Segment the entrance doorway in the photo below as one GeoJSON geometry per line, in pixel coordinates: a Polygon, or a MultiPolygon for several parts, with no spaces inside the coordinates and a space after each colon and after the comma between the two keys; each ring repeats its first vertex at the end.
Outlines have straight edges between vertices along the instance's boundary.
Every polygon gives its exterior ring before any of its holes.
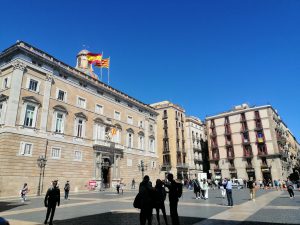
{"type": "Polygon", "coordinates": [[[111,176],[110,167],[111,169],[110,162],[109,158],[104,158],[102,159],[101,168],[102,178],[104,186],[104,188],[109,188],[110,186],[111,176]]]}

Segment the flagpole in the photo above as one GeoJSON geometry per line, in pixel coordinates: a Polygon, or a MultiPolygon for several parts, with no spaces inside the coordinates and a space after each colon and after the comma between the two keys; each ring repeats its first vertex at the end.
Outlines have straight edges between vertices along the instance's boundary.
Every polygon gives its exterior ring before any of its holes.
{"type": "Polygon", "coordinates": [[[108,86],[109,84],[110,72],[109,74],[110,70],[110,58],[109,56],[109,61],[108,74],[108,86]]]}
{"type": "MultiPolygon", "coordinates": [[[[100,79],[102,82],[103,77],[102,76],[102,65],[100,68],[100,79]]],[[[103,58],[103,50],[102,52],[102,60],[103,58]]]]}

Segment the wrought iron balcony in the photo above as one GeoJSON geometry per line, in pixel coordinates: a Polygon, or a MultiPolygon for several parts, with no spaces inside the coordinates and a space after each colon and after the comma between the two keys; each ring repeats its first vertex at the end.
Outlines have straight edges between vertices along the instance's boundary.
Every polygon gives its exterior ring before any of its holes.
{"type": "Polygon", "coordinates": [[[189,164],[185,163],[177,163],[177,166],[175,167],[180,168],[188,168],[189,166],[189,164]]]}
{"type": "Polygon", "coordinates": [[[244,157],[248,158],[252,158],[253,156],[253,155],[252,151],[248,150],[250,151],[244,151],[244,157]]]}
{"type": "Polygon", "coordinates": [[[227,158],[229,159],[233,159],[234,157],[234,152],[232,151],[227,151],[227,158]]]}

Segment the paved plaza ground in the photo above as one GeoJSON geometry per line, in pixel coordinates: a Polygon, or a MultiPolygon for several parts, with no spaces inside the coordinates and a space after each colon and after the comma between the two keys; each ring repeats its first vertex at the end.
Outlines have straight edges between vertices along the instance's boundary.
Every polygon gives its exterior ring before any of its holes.
{"type": "MultiPolygon", "coordinates": [[[[286,191],[262,190],[257,190],[257,197],[255,202],[249,200],[249,189],[233,191],[234,204],[233,208],[227,207],[226,200],[220,197],[220,190],[209,190],[209,200],[196,200],[192,191],[185,190],[179,204],[178,208],[181,225],[204,225],[217,224],[224,225],[231,224],[235,225],[240,224],[244,225],[293,224],[300,224],[300,192],[295,190],[295,199],[290,199],[286,191]]],[[[113,191],[108,190],[103,192],[94,192],[75,194],[70,194],[70,200],[61,200],[61,206],[57,208],[54,220],[55,225],[138,225],[139,223],[139,210],[133,208],[132,203],[137,192],[134,190],[128,190],[122,195],[118,195],[113,191]]],[[[4,217],[10,221],[11,225],[33,225],[42,224],[45,217],[46,209],[43,205],[43,197],[30,197],[24,204],[18,199],[0,199],[0,217],[4,217]]],[[[169,204],[167,198],[166,203],[167,213],[169,216],[169,204]]],[[[156,217],[154,214],[153,219],[153,225],[157,224],[156,217]]],[[[161,216],[161,224],[165,225],[161,216]]]]}

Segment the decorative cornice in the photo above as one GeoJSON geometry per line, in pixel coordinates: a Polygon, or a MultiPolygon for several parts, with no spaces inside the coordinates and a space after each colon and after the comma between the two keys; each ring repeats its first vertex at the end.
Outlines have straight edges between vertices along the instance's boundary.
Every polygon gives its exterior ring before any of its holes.
{"type": "Polygon", "coordinates": [[[20,69],[18,70],[24,71],[26,69],[26,65],[18,60],[17,60],[13,62],[12,65],[14,69],[15,70],[16,69],[20,69]]]}
{"type": "Polygon", "coordinates": [[[98,117],[94,119],[94,121],[95,123],[99,123],[104,124],[104,122],[102,118],[100,118],[98,117]]]}
{"type": "Polygon", "coordinates": [[[126,129],[127,132],[134,134],[134,130],[131,128],[126,129]]]}
{"type": "Polygon", "coordinates": [[[66,108],[64,106],[60,105],[57,105],[53,107],[54,110],[62,112],[68,114],[68,112],[66,108]]]}
{"type": "Polygon", "coordinates": [[[142,136],[146,136],[144,134],[144,132],[140,131],[139,130],[138,135],[142,136]]]}
{"type": "Polygon", "coordinates": [[[80,112],[79,113],[75,113],[75,116],[78,117],[85,119],[87,121],[88,120],[86,115],[84,113],[80,112]]]}
{"type": "Polygon", "coordinates": [[[30,102],[36,104],[40,106],[42,105],[40,101],[36,98],[33,96],[26,96],[21,99],[25,102],[30,102]]]}

